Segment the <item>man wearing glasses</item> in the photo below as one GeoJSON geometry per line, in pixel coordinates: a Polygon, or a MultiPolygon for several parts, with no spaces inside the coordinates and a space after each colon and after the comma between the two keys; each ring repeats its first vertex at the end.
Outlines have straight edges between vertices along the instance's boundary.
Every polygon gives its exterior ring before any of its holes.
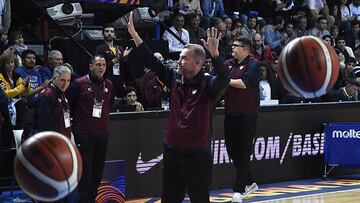
{"type": "Polygon", "coordinates": [[[232,202],[240,203],[248,195],[254,192],[258,187],[254,181],[249,171],[250,157],[252,146],[252,141],[255,133],[257,122],[257,117],[259,110],[259,92],[260,70],[260,65],[259,61],[250,55],[252,47],[251,41],[246,38],[237,38],[232,45],[232,59],[228,60],[226,64],[230,71],[230,83],[224,96],[225,102],[225,119],[224,123],[225,141],[228,153],[236,168],[236,177],[233,189],[234,193],[232,202]]]}
{"type": "Polygon", "coordinates": [[[105,24],[103,27],[103,31],[104,43],[103,43],[96,47],[95,55],[100,55],[105,57],[106,62],[107,66],[105,74],[105,77],[109,79],[113,83],[115,96],[121,99],[124,95],[124,81],[126,80],[124,77],[124,65],[123,61],[126,61],[127,57],[131,51],[127,46],[124,51],[124,48],[115,44],[114,42],[116,38],[114,25],[110,24],[105,24]]]}

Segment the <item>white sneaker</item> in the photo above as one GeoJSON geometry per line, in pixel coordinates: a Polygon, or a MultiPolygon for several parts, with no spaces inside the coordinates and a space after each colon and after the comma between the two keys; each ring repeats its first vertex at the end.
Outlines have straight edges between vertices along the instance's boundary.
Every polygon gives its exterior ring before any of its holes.
{"type": "Polygon", "coordinates": [[[232,200],[232,203],[242,203],[243,202],[243,198],[244,198],[242,194],[237,192],[234,192],[232,200]]]}
{"type": "Polygon", "coordinates": [[[257,189],[258,191],[258,186],[255,182],[250,185],[247,185],[245,188],[245,192],[243,194],[243,198],[244,198],[249,195],[256,191],[257,189]]]}

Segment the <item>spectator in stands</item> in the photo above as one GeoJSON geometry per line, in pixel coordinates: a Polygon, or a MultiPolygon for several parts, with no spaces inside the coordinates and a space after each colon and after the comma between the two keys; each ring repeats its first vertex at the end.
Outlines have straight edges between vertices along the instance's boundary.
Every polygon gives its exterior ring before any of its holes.
{"type": "Polygon", "coordinates": [[[224,19],[228,16],[227,15],[225,12],[223,2],[222,0],[202,0],[201,2],[201,6],[203,13],[203,25],[202,27],[206,29],[209,28],[212,22],[212,18],[215,17],[222,18],[220,19],[224,19]]]}
{"type": "Polygon", "coordinates": [[[360,45],[360,21],[356,20],[355,20],[351,22],[351,31],[345,33],[345,37],[346,45],[354,49],[358,46],[360,45]]]}
{"type": "Polygon", "coordinates": [[[352,57],[347,57],[345,61],[345,67],[340,69],[338,78],[333,88],[334,89],[336,90],[346,86],[347,82],[346,82],[348,79],[350,74],[354,67],[357,63],[356,59],[352,57]]]}
{"type": "Polygon", "coordinates": [[[309,32],[307,28],[307,17],[305,16],[298,18],[297,22],[297,26],[294,30],[295,33],[297,37],[300,37],[309,35],[309,32]]]}
{"type": "MultiPolygon", "coordinates": [[[[305,0],[303,4],[306,8],[310,9],[310,13],[311,25],[315,23],[319,18],[319,17],[323,17],[327,20],[328,26],[329,27],[330,27],[335,23],[335,19],[334,16],[331,16],[329,10],[326,0],[305,0]]],[[[322,36],[318,37],[321,38],[322,36]]]]}
{"type": "Polygon", "coordinates": [[[231,37],[232,39],[236,39],[242,37],[243,32],[242,34],[243,23],[241,19],[236,19],[235,21],[234,19],[233,27],[231,33],[231,37]]]}
{"type": "Polygon", "coordinates": [[[360,21],[360,0],[353,0],[349,5],[349,7],[350,15],[354,17],[356,20],[360,21]]]}
{"type": "MultiPolygon", "coordinates": [[[[161,107],[162,91],[162,87],[163,85],[159,80],[155,72],[154,72],[149,68],[145,66],[144,69],[144,75],[140,78],[136,79],[135,82],[139,94],[135,94],[138,96],[138,101],[142,104],[145,109],[152,108],[161,107]]],[[[129,92],[126,88],[126,93],[130,93],[129,92]]],[[[141,108],[136,108],[139,109],[141,108]]]]}
{"type": "Polygon", "coordinates": [[[1,88],[5,93],[8,99],[7,101],[7,105],[9,113],[11,123],[14,129],[24,129],[24,121],[23,117],[27,110],[26,104],[25,100],[21,99],[21,97],[30,96],[32,95],[30,91],[29,82],[29,77],[22,79],[20,74],[14,72],[15,68],[18,67],[18,63],[16,55],[11,52],[1,54],[0,61],[0,84],[1,88]]]}
{"type": "Polygon", "coordinates": [[[357,46],[353,51],[356,59],[359,63],[360,61],[360,46],[357,46]]]}
{"type": "MultiPolygon", "coordinates": [[[[176,35],[182,39],[185,43],[186,44],[190,42],[189,32],[185,29],[183,28],[184,26],[185,20],[183,15],[179,13],[176,13],[173,19],[173,26],[170,27],[170,31],[171,29],[176,35]]],[[[163,40],[169,41],[168,42],[169,50],[170,53],[179,52],[183,49],[184,45],[178,40],[170,33],[166,30],[163,35],[163,40]]]]}
{"type": "Polygon", "coordinates": [[[39,101],[36,107],[35,120],[36,118],[36,126],[39,131],[55,131],[60,133],[73,140],[72,135],[70,117],[70,107],[67,99],[64,93],[70,85],[71,73],[70,69],[65,66],[61,65],[53,70],[54,74],[53,78],[54,78],[53,82],[42,92],[41,92],[39,101]]]}
{"type": "Polygon", "coordinates": [[[285,44],[287,44],[291,41],[297,37],[294,31],[294,24],[290,21],[289,21],[285,23],[284,29],[284,33],[287,34],[288,37],[287,38],[285,41],[285,44]]]}
{"type": "Polygon", "coordinates": [[[355,17],[351,15],[349,8],[347,5],[348,0],[337,0],[337,4],[334,6],[333,10],[333,14],[336,20],[336,23],[340,25],[342,30],[345,32],[345,33],[350,31],[351,27],[351,21],[355,20],[355,17]]]}
{"type": "Polygon", "coordinates": [[[39,68],[39,72],[41,76],[43,81],[47,80],[45,79],[50,79],[53,77],[53,73],[56,66],[57,67],[61,65],[64,65],[68,67],[71,71],[71,81],[72,81],[80,77],[73,69],[71,65],[68,63],[63,64],[63,57],[61,52],[57,50],[51,50],[48,54],[48,66],[43,66],[39,68]]]}
{"type": "Polygon", "coordinates": [[[11,1],[9,0],[1,0],[0,3],[0,23],[1,23],[0,27],[0,31],[6,33],[8,33],[11,23],[11,1]]]}
{"type": "Polygon", "coordinates": [[[257,117],[259,110],[259,92],[260,70],[260,62],[251,56],[251,52],[252,46],[251,41],[247,38],[240,38],[235,40],[232,46],[232,54],[233,58],[227,61],[226,65],[230,70],[230,82],[224,96],[225,102],[225,112],[224,129],[226,148],[230,158],[233,160],[233,163],[236,168],[236,176],[233,187],[233,195],[232,202],[241,203],[246,196],[258,189],[257,185],[254,181],[249,170],[250,162],[251,148],[257,124],[257,117]]]}
{"type": "Polygon", "coordinates": [[[280,15],[284,17],[287,16],[291,16],[292,10],[294,6],[294,1],[292,0],[285,0],[287,1],[281,0],[273,0],[273,2],[276,2],[275,11],[278,14],[276,15],[280,15]]]}
{"type": "Polygon", "coordinates": [[[128,30],[134,41],[138,51],[144,60],[146,66],[156,68],[167,75],[166,85],[171,88],[170,109],[167,133],[164,143],[163,178],[163,190],[161,200],[164,203],[182,202],[187,189],[191,202],[209,202],[209,191],[211,172],[212,159],[209,140],[211,116],[215,104],[217,100],[225,90],[229,81],[228,76],[228,70],[224,67],[223,62],[219,56],[218,46],[220,38],[215,27],[208,31],[207,41],[202,40],[204,46],[212,56],[217,76],[213,77],[206,77],[201,70],[205,59],[205,52],[202,46],[195,44],[189,44],[182,50],[178,61],[179,69],[177,72],[172,69],[168,69],[155,58],[151,51],[139,36],[134,27],[132,12],[128,24],[128,30]]]}
{"type": "Polygon", "coordinates": [[[210,75],[215,75],[214,69],[212,61],[212,58],[209,56],[207,56],[204,62],[203,69],[205,73],[206,75],[206,73],[210,75]]]}
{"type": "Polygon", "coordinates": [[[108,79],[112,82],[114,88],[114,92],[115,96],[119,98],[123,98],[124,94],[124,88],[125,88],[124,84],[126,80],[125,75],[126,74],[125,67],[126,66],[123,62],[127,60],[128,55],[131,53],[131,49],[125,48],[125,50],[120,46],[115,44],[116,35],[115,34],[115,27],[111,24],[104,24],[102,32],[104,38],[104,42],[96,47],[95,55],[101,55],[105,57],[107,68],[104,77],[108,79]]]}
{"type": "Polygon", "coordinates": [[[29,91],[29,77],[25,77],[24,81],[19,73],[14,72],[15,68],[19,66],[18,61],[16,55],[10,52],[11,53],[5,53],[1,55],[0,62],[1,71],[0,76],[0,82],[1,88],[2,88],[9,99],[17,97],[18,98],[23,95],[26,91],[29,91]]]}
{"type": "MultiPolygon", "coordinates": [[[[8,37],[7,33],[1,32],[0,30],[0,56],[3,52],[4,53],[5,50],[9,49],[8,39],[8,37]]],[[[9,51],[11,50],[7,50],[9,51]]]]}
{"type": "Polygon", "coordinates": [[[190,14],[189,13],[188,18],[190,21],[189,25],[186,27],[186,31],[187,29],[189,33],[190,43],[201,44],[201,40],[199,39],[205,39],[206,35],[206,31],[201,27],[200,28],[201,16],[200,14],[190,14]]]}
{"type": "Polygon", "coordinates": [[[256,33],[253,38],[253,49],[252,53],[255,58],[259,60],[267,63],[270,64],[273,62],[273,59],[270,47],[264,44],[262,38],[260,34],[256,33]]]}
{"type": "Polygon", "coordinates": [[[228,17],[227,16],[224,20],[224,22],[226,26],[227,31],[231,31],[232,29],[233,22],[232,18],[228,17]]]}
{"type": "MultiPolygon", "coordinates": [[[[144,109],[141,103],[137,101],[137,92],[135,88],[131,86],[127,86],[125,89],[124,105],[129,106],[136,106],[135,109],[135,111],[144,111],[144,109]]],[[[161,100],[160,101],[161,103],[161,100]]]]}
{"type": "Polygon", "coordinates": [[[213,18],[214,23],[214,27],[217,28],[218,32],[221,33],[221,39],[219,43],[220,57],[224,58],[222,59],[227,59],[231,57],[231,45],[233,40],[232,36],[227,34],[227,31],[225,23],[219,18],[213,18]]]}
{"type": "Polygon", "coordinates": [[[180,11],[182,9],[186,9],[183,7],[186,7],[188,11],[188,13],[196,13],[201,15],[202,16],[203,14],[201,9],[200,0],[179,0],[179,7],[180,11]]]}
{"type": "Polygon", "coordinates": [[[322,100],[323,101],[328,102],[349,101],[357,101],[360,99],[359,96],[359,84],[358,82],[360,78],[360,67],[354,67],[346,79],[345,84],[346,85],[338,89],[331,90],[321,98],[322,100]]]}
{"type": "Polygon", "coordinates": [[[14,31],[10,33],[8,37],[9,39],[9,44],[12,48],[14,52],[17,56],[19,61],[19,65],[23,64],[22,63],[21,59],[22,60],[21,56],[24,51],[28,49],[28,48],[24,43],[24,41],[22,33],[18,31],[14,31]]]}
{"type": "Polygon", "coordinates": [[[35,51],[31,50],[25,50],[22,54],[22,62],[23,62],[22,66],[15,69],[16,73],[20,74],[23,80],[27,77],[29,77],[29,82],[31,91],[31,95],[26,95],[29,106],[30,107],[34,107],[39,97],[38,97],[40,92],[45,89],[52,80],[53,79],[43,81],[39,72],[33,67],[35,67],[36,59],[36,55],[35,51]]]}
{"type": "Polygon", "coordinates": [[[310,35],[317,37],[321,39],[324,35],[330,35],[330,33],[327,29],[327,19],[324,17],[320,16],[317,20],[317,25],[311,29],[310,30],[310,35]]]}
{"type": "Polygon", "coordinates": [[[257,20],[257,16],[255,15],[249,15],[248,18],[247,24],[244,25],[241,30],[242,34],[241,37],[244,37],[250,39],[251,41],[253,37],[256,32],[257,20]]]}
{"type": "Polygon", "coordinates": [[[43,81],[44,81],[47,79],[51,79],[53,76],[53,72],[55,68],[55,67],[59,66],[63,64],[63,57],[61,52],[57,50],[51,50],[48,54],[48,66],[41,67],[39,70],[39,72],[41,76],[43,81]]]}
{"type": "Polygon", "coordinates": [[[104,56],[96,55],[91,58],[90,67],[90,73],[77,79],[72,82],[66,94],[69,101],[71,112],[73,116],[72,130],[73,130],[75,140],[81,155],[83,163],[83,169],[82,176],[78,185],[79,197],[78,202],[85,203],[94,203],[98,188],[101,181],[106,158],[107,147],[109,138],[109,111],[114,99],[113,94],[113,87],[111,81],[105,78],[104,75],[106,71],[106,61],[104,56]]]}
{"type": "Polygon", "coordinates": [[[279,55],[282,49],[285,45],[285,43],[288,37],[289,36],[285,33],[282,34],[281,31],[283,29],[284,23],[284,19],[280,16],[276,16],[274,20],[273,19],[273,24],[271,25],[266,26],[266,29],[264,34],[265,36],[265,44],[269,46],[271,49],[273,51],[279,55]]]}
{"type": "Polygon", "coordinates": [[[346,42],[344,37],[343,36],[339,36],[336,41],[336,45],[335,47],[338,51],[340,55],[340,53],[345,57],[343,58],[344,62],[345,62],[347,58],[351,57],[355,58],[355,56],[352,49],[350,47],[346,46],[346,42]]]}
{"type": "Polygon", "coordinates": [[[330,27],[330,32],[331,36],[335,41],[339,35],[339,26],[335,24],[334,25],[330,27]]]}
{"type": "Polygon", "coordinates": [[[325,35],[321,38],[332,47],[336,46],[335,45],[335,41],[332,37],[331,35],[325,35]]]}

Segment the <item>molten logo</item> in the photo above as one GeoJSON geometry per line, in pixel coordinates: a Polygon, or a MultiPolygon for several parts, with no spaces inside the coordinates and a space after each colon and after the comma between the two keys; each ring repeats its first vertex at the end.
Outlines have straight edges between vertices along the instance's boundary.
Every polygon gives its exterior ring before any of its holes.
{"type": "Polygon", "coordinates": [[[342,138],[346,139],[350,138],[349,139],[353,138],[356,139],[360,139],[360,131],[358,131],[354,129],[348,129],[350,130],[338,131],[333,131],[332,136],[332,138],[342,138]]]}

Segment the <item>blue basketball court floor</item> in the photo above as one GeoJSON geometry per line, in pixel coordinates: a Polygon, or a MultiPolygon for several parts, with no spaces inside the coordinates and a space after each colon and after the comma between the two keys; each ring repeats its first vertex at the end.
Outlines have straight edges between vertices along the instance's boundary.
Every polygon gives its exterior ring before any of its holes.
{"type": "MultiPolygon", "coordinates": [[[[312,179],[292,181],[277,183],[259,185],[259,189],[244,200],[244,203],[253,202],[279,202],[283,203],[288,202],[315,203],[319,202],[323,203],[332,202],[337,202],[339,203],[344,202],[351,203],[360,202],[360,175],[354,175],[352,176],[338,178],[312,179]],[[340,199],[336,200],[336,197],[342,194],[350,197],[345,200],[340,199]],[[326,195],[332,195],[330,202],[325,199],[326,195]],[[316,197],[314,201],[309,197],[313,197],[321,195],[321,201],[316,197]]],[[[25,193],[20,190],[14,190],[11,198],[10,195],[10,191],[3,191],[0,197],[0,203],[21,202],[31,202],[29,197],[25,193]]],[[[210,196],[211,203],[231,203],[232,190],[230,189],[211,190],[211,198],[210,196]]],[[[157,198],[146,198],[126,201],[130,203],[160,203],[160,198],[156,197],[157,198]]],[[[184,203],[190,202],[189,198],[185,198],[184,203]]]]}

